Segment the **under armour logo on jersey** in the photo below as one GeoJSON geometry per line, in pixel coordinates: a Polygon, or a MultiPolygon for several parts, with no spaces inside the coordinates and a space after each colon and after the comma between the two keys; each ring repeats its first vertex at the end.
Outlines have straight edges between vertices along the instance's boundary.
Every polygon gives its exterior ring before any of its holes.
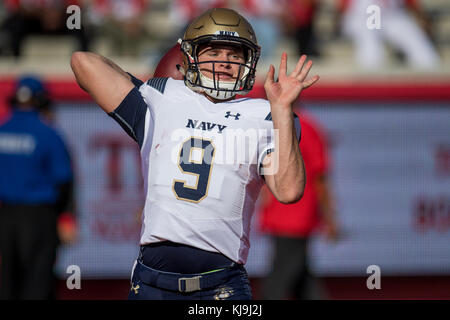
{"type": "Polygon", "coordinates": [[[235,120],[239,120],[239,116],[242,114],[239,113],[235,114],[231,114],[231,112],[229,111],[227,111],[225,117],[226,118],[228,118],[232,116],[235,117],[235,120]]]}

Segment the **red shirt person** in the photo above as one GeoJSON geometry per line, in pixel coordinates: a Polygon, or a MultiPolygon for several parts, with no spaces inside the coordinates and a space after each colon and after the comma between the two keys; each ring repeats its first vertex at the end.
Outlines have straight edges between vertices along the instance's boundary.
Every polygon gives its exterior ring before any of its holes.
{"type": "Polygon", "coordinates": [[[327,151],[327,142],[325,136],[315,121],[302,110],[300,114],[301,130],[301,136],[300,149],[304,158],[305,168],[307,175],[307,182],[303,196],[301,200],[294,204],[285,205],[277,201],[271,194],[267,194],[268,198],[264,202],[261,219],[261,230],[268,233],[295,237],[300,236],[307,237],[314,231],[321,221],[321,212],[320,196],[317,184],[327,175],[329,168],[329,155],[327,151]]]}
{"type": "Polygon", "coordinates": [[[273,236],[275,250],[272,269],[264,284],[263,294],[265,299],[275,300],[292,298],[301,299],[319,299],[324,298],[318,290],[319,286],[308,271],[307,252],[309,238],[319,226],[323,226],[328,239],[337,240],[337,228],[334,217],[333,200],[328,186],[327,177],[330,167],[330,158],[328,152],[326,137],[322,130],[317,124],[303,109],[299,114],[301,125],[301,137],[300,148],[304,161],[306,176],[306,185],[302,199],[295,204],[283,204],[277,201],[269,191],[265,192],[259,220],[261,231],[273,236]]]}

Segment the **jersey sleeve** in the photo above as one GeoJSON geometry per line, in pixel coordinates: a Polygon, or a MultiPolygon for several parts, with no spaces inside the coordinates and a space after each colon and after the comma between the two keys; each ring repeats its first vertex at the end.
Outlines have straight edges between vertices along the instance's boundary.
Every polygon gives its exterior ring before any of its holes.
{"type": "Polygon", "coordinates": [[[298,143],[300,143],[301,139],[301,122],[299,118],[295,112],[294,113],[294,127],[296,132],[298,143]]]}
{"type": "Polygon", "coordinates": [[[145,116],[148,111],[147,105],[141,93],[137,87],[134,87],[127,95],[120,104],[115,110],[108,114],[124,129],[126,133],[138,143],[139,147],[142,147],[143,142],[144,138],[145,124],[145,116]]]}
{"type": "MultiPolygon", "coordinates": [[[[258,156],[258,170],[260,175],[264,175],[262,168],[263,162],[266,156],[275,151],[275,143],[276,135],[272,124],[270,129],[263,130],[268,134],[261,136],[259,141],[258,156]]],[[[301,126],[299,117],[294,113],[294,126],[296,133],[299,144],[300,143],[301,137],[301,126]]],[[[272,122],[272,117],[270,112],[264,120],[272,122]]]]}
{"type": "Polygon", "coordinates": [[[127,72],[127,73],[131,78],[131,80],[135,87],[139,88],[144,82],[141,80],[137,78],[133,75],[132,74],[127,72]]]}
{"type": "Polygon", "coordinates": [[[141,149],[144,142],[145,135],[146,121],[149,123],[153,123],[154,114],[156,109],[162,104],[164,98],[164,94],[168,78],[153,78],[144,83],[130,74],[132,81],[135,86],[128,94],[117,108],[109,114],[114,120],[116,120],[129,136],[135,140],[141,149]]]}

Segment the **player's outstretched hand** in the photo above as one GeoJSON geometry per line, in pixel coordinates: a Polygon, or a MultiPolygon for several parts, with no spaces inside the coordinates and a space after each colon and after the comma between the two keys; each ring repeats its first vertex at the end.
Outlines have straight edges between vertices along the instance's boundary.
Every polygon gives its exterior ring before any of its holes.
{"type": "Polygon", "coordinates": [[[281,58],[278,80],[274,80],[275,67],[271,64],[266,79],[264,86],[268,100],[272,105],[276,105],[285,108],[292,108],[292,104],[296,101],[302,90],[311,86],[319,80],[319,76],[317,75],[307,80],[305,80],[313,64],[311,60],[310,60],[304,65],[307,58],[306,54],[301,56],[295,68],[291,74],[287,75],[287,56],[286,52],[283,52],[281,58]]]}

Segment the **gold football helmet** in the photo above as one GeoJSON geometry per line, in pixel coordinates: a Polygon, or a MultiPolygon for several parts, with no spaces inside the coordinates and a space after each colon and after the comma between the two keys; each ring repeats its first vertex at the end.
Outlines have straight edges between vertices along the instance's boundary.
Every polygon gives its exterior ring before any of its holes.
{"type": "Polygon", "coordinates": [[[260,55],[260,47],[258,46],[256,36],[252,27],[248,21],[234,10],[223,8],[215,8],[207,11],[190,23],[185,32],[183,38],[179,40],[181,46],[181,50],[184,56],[182,69],[185,83],[188,87],[197,92],[204,92],[215,99],[222,100],[229,99],[237,94],[247,94],[253,87],[255,80],[256,65],[260,55]],[[240,75],[237,79],[232,81],[216,80],[214,64],[221,61],[212,61],[198,62],[199,45],[210,44],[216,43],[239,46],[243,48],[245,59],[245,63],[225,61],[227,63],[240,65],[240,75]],[[212,79],[208,78],[200,72],[199,67],[201,63],[212,63],[212,79]]]}

